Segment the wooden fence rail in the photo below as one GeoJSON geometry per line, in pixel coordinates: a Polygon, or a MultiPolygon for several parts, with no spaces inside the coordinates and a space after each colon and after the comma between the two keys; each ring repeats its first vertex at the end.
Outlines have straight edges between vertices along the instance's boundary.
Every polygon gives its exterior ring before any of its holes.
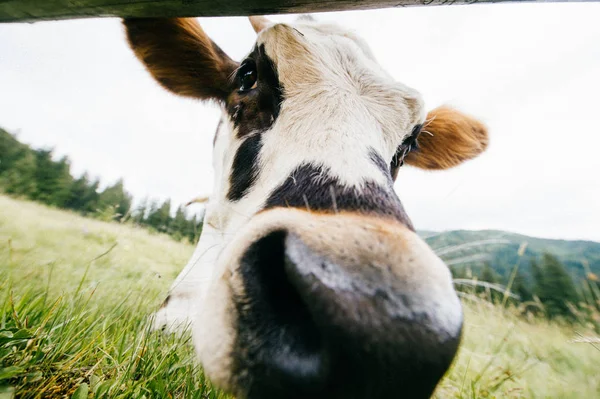
{"type": "MultiPolygon", "coordinates": [[[[94,17],[142,17],[209,16],[240,16],[285,13],[297,13],[382,8],[389,7],[448,5],[491,3],[503,2],[506,0],[0,0],[0,22],[33,22],[43,20],[51,20],[94,17]]],[[[511,2],[567,2],[600,1],[600,0],[507,0],[511,2]]]]}

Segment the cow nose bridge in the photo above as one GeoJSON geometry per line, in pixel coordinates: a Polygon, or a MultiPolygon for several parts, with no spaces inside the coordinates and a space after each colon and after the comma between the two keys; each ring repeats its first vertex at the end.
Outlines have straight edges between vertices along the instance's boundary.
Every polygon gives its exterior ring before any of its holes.
{"type": "Polygon", "coordinates": [[[290,209],[274,209],[259,215],[252,241],[241,254],[239,267],[243,288],[238,295],[238,349],[243,355],[237,359],[236,366],[240,375],[252,376],[238,384],[247,387],[246,398],[365,398],[394,397],[399,391],[412,398],[428,398],[454,357],[460,338],[462,319],[461,307],[453,287],[448,269],[418,236],[400,223],[352,214],[316,214],[290,209]]]}

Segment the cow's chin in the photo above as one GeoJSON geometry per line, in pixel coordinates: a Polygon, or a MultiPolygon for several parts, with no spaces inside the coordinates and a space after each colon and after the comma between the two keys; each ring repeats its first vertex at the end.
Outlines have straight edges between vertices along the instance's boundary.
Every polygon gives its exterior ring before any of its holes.
{"type": "Polygon", "coordinates": [[[286,398],[380,398],[395,397],[402,391],[403,397],[425,398],[430,396],[454,357],[460,340],[462,317],[460,303],[454,290],[448,268],[415,233],[395,220],[349,213],[331,215],[279,208],[260,213],[240,231],[219,259],[217,275],[211,285],[194,326],[194,342],[205,372],[215,384],[243,398],[255,399],[286,398]]]}

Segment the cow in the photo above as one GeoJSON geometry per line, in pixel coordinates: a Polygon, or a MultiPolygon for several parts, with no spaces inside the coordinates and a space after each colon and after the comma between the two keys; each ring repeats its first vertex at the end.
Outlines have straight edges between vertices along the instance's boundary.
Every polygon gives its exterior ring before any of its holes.
{"type": "Polygon", "coordinates": [[[243,62],[234,61],[210,39],[194,18],[123,19],[127,38],[133,52],[160,85],[178,95],[219,103],[222,113],[214,139],[213,164],[215,175],[213,191],[206,205],[203,232],[191,260],[173,284],[168,298],[155,316],[156,326],[174,330],[190,324],[198,359],[213,384],[244,399],[300,399],[429,398],[453,360],[460,343],[463,319],[461,306],[448,268],[418,235],[393,187],[399,169],[405,164],[428,170],[451,168],[482,153],[489,140],[483,123],[446,106],[427,112],[419,92],[393,79],[378,63],[368,45],[349,29],[303,17],[292,23],[275,23],[256,15],[249,20],[257,34],[256,43],[243,62]]]}

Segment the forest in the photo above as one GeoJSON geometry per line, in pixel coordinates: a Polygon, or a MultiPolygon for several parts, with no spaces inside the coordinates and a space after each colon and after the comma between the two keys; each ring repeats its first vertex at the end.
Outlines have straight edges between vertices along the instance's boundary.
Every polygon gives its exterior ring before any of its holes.
{"type": "Polygon", "coordinates": [[[35,149],[21,142],[12,134],[0,127],[0,191],[6,194],[39,202],[54,207],[73,211],[86,216],[108,221],[127,222],[146,227],[159,232],[169,234],[177,240],[187,239],[191,244],[197,241],[201,232],[202,220],[198,215],[188,214],[184,205],[177,206],[174,213],[170,199],[161,202],[153,199],[144,199],[135,206],[133,197],[126,190],[122,179],[100,190],[100,180],[85,173],[77,178],[72,175],[69,160],[66,156],[55,160],[53,149],[35,149]]]}

